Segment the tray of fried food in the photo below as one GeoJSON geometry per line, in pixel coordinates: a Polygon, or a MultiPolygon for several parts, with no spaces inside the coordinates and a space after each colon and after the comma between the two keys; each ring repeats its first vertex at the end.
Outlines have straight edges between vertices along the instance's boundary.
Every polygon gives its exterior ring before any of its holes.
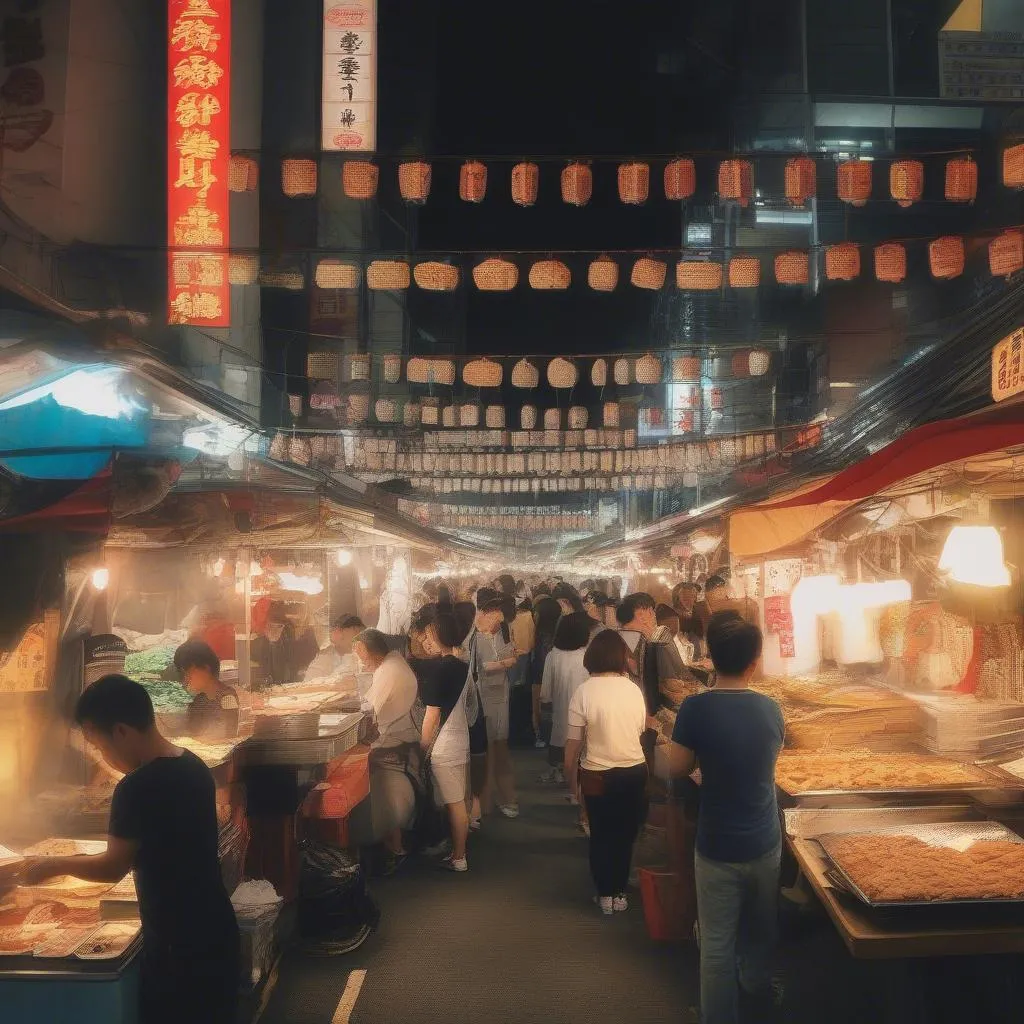
{"type": "Polygon", "coordinates": [[[931,755],[915,753],[881,753],[864,750],[822,751],[784,750],[780,755],[776,767],[776,785],[789,796],[827,795],[854,792],[862,793],[877,792],[894,793],[993,788],[1001,784],[996,778],[981,767],[931,755]]]}
{"type": "Polygon", "coordinates": [[[1024,900],[1024,843],[1017,835],[998,823],[962,821],[899,826],[863,832],[820,836],[817,840],[832,864],[831,878],[861,901],[872,907],[898,907],[969,903],[1017,903],[1024,900]]]}

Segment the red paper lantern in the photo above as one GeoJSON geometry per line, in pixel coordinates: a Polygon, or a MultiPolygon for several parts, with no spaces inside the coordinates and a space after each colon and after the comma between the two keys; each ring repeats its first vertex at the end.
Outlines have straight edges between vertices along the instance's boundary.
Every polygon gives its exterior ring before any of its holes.
{"type": "Polygon", "coordinates": [[[618,165],[618,190],[620,199],[623,203],[631,205],[640,205],[647,201],[649,190],[649,167],[647,163],[633,161],[618,165]]]}
{"type": "Polygon", "coordinates": [[[778,254],[774,262],[776,280],[779,284],[800,286],[809,284],[809,254],[804,251],[790,251],[778,254]]]}
{"type": "Polygon", "coordinates": [[[696,175],[694,161],[689,158],[679,158],[667,164],[664,171],[664,188],[665,198],[671,201],[683,201],[693,196],[696,190],[696,175]]]}
{"type": "Polygon", "coordinates": [[[850,281],[859,277],[861,269],[860,251],[857,245],[850,243],[841,243],[827,246],[825,250],[825,264],[826,276],[829,280],[850,281]]]}
{"type": "Polygon", "coordinates": [[[991,241],[988,248],[990,269],[993,276],[1002,277],[1008,277],[1024,268],[1024,234],[1018,230],[1009,230],[991,241]]]}
{"type": "Polygon", "coordinates": [[[947,161],[945,173],[945,199],[952,202],[973,202],[977,196],[978,176],[978,166],[972,158],[954,158],[947,161]]]}
{"type": "Polygon", "coordinates": [[[924,189],[924,166],[922,162],[914,160],[894,161],[890,168],[890,192],[892,197],[902,207],[909,207],[922,198],[924,189]]]}
{"type": "Polygon", "coordinates": [[[963,273],[965,266],[965,250],[964,241],[961,237],[953,236],[945,236],[934,240],[929,245],[929,260],[931,271],[934,277],[941,280],[954,279],[963,273]]]}
{"type": "Polygon", "coordinates": [[[730,258],[728,269],[728,283],[730,288],[755,288],[759,286],[761,277],[761,262],[759,258],[748,256],[738,256],[730,258]]]}
{"type": "Polygon", "coordinates": [[[788,159],[785,168],[785,192],[787,200],[795,207],[804,207],[809,199],[813,198],[816,194],[816,163],[807,156],[801,156],[788,159]]]}
{"type": "Polygon", "coordinates": [[[878,281],[892,283],[900,283],[906,278],[907,268],[907,260],[905,247],[898,243],[886,243],[876,247],[874,251],[875,275],[878,281]]]}
{"type": "Polygon", "coordinates": [[[837,168],[837,191],[839,199],[857,207],[866,205],[871,195],[872,187],[872,162],[853,159],[840,163],[837,168]]]}
{"type": "Polygon", "coordinates": [[[487,167],[478,161],[471,160],[464,163],[460,170],[459,194],[461,199],[467,202],[478,203],[482,202],[486,194],[487,182],[487,167]]]}
{"type": "Polygon", "coordinates": [[[718,189],[720,196],[724,199],[735,200],[745,207],[753,196],[753,168],[749,160],[727,160],[720,163],[718,178],[718,189]]]}

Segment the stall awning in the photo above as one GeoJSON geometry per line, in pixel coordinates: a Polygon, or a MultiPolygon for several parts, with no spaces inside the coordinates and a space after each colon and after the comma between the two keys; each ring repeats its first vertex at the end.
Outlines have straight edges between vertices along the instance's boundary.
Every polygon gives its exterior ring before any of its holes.
{"type": "Polygon", "coordinates": [[[968,416],[931,423],[911,431],[873,455],[829,478],[765,503],[732,513],[729,522],[730,550],[734,557],[748,558],[792,546],[857,503],[884,492],[898,483],[939,467],[1024,444],[1024,402],[968,416]]]}

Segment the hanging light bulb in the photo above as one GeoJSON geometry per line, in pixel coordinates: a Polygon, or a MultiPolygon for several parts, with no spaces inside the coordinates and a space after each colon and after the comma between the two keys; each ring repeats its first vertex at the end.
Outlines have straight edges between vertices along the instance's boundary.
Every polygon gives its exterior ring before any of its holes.
{"type": "Polygon", "coordinates": [[[992,526],[969,526],[959,525],[952,528],[947,538],[938,564],[939,570],[948,573],[951,581],[985,587],[1004,587],[1010,585],[1010,573],[1003,560],[1003,544],[998,530],[992,526]]]}
{"type": "Polygon", "coordinates": [[[110,574],[108,568],[96,568],[91,575],[91,582],[94,589],[98,591],[104,591],[109,584],[110,574]]]}
{"type": "Polygon", "coordinates": [[[346,567],[352,564],[353,558],[352,551],[345,549],[339,549],[336,555],[338,567],[346,567]]]}

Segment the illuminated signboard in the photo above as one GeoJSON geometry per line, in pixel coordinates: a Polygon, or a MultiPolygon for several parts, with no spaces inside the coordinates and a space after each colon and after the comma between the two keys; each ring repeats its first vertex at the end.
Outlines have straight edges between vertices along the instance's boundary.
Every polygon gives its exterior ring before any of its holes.
{"type": "Polygon", "coordinates": [[[1022,363],[1024,344],[1024,328],[1020,328],[1001,341],[993,348],[991,365],[992,381],[992,397],[997,402],[1024,393],[1024,367],[1022,363]]]}
{"type": "Polygon", "coordinates": [[[377,41],[376,0],[324,0],[324,32],[322,107],[322,149],[330,151],[371,152],[376,148],[376,77],[377,41]]]}
{"type": "Polygon", "coordinates": [[[229,327],[230,295],[227,270],[229,237],[230,82],[231,0],[168,0],[168,318],[171,323],[218,327],[229,327]]]}

